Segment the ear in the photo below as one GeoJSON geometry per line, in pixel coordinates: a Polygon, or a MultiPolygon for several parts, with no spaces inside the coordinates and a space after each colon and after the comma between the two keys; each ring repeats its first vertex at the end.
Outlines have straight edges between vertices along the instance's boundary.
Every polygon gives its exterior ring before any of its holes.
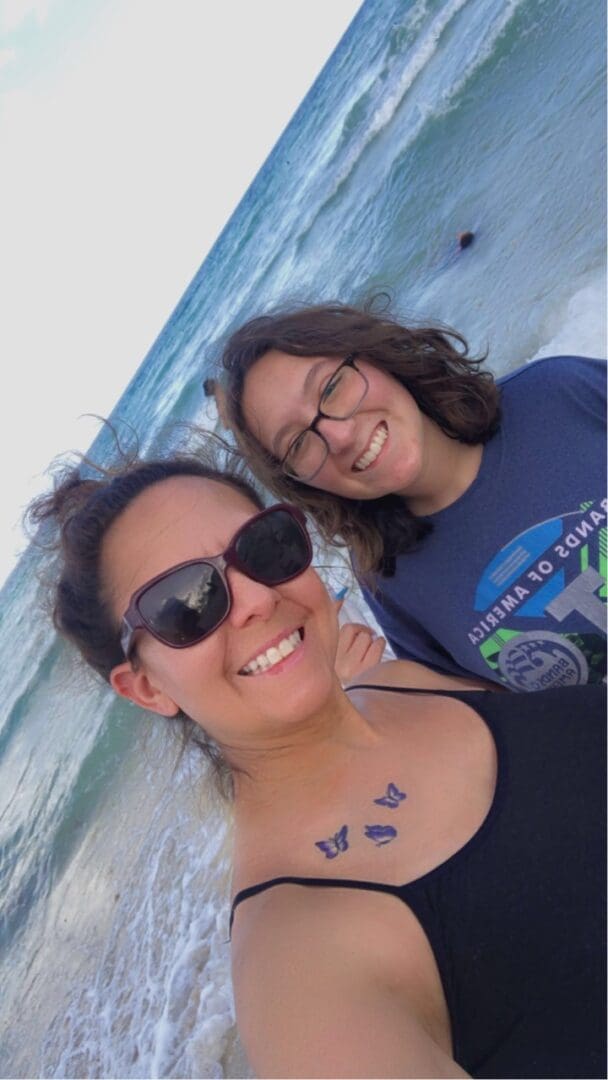
{"type": "Polygon", "coordinates": [[[155,687],[142,669],[134,669],[131,662],[127,661],[115,667],[111,672],[109,680],[114,691],[120,696],[124,697],[145,709],[167,717],[175,716],[179,711],[179,706],[167,695],[155,687]]]}

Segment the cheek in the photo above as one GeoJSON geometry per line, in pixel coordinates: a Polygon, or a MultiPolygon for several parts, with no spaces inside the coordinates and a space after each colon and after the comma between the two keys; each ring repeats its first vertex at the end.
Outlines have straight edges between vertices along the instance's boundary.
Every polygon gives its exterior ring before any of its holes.
{"type": "Polygon", "coordinates": [[[314,481],[305,486],[331,493],[341,494],[341,489],[344,485],[344,475],[336,466],[331,454],[327,459],[319,473],[315,476],[314,481]]]}
{"type": "Polygon", "coordinates": [[[324,621],[326,629],[327,642],[330,652],[330,658],[333,666],[337,649],[339,633],[339,625],[335,602],[324,589],[325,604],[324,605],[324,621]]]}
{"type": "Polygon", "coordinates": [[[364,406],[373,408],[377,407],[401,416],[411,421],[414,416],[418,416],[420,411],[414,398],[406,387],[397,379],[381,371],[373,370],[373,373],[368,375],[369,383],[369,390],[364,406]]]}
{"type": "Polygon", "coordinates": [[[150,677],[187,715],[201,723],[205,705],[218,699],[227,688],[224,671],[225,648],[221,638],[221,632],[189,648],[173,650],[160,645],[161,654],[151,647],[147,663],[150,677]]]}
{"type": "Polygon", "coordinates": [[[421,434],[423,422],[423,415],[417,403],[408,391],[403,388],[401,399],[402,404],[400,411],[410,433],[419,439],[421,434]]]}
{"type": "Polygon", "coordinates": [[[298,581],[301,596],[304,600],[306,605],[313,614],[321,642],[330,657],[332,664],[334,660],[337,647],[339,629],[335,603],[316,571],[309,569],[298,581]]]}

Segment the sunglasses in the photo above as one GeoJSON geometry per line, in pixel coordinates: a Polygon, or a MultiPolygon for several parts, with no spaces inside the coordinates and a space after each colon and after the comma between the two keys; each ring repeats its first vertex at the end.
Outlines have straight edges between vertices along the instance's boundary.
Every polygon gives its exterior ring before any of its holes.
{"type": "Polygon", "coordinates": [[[141,629],[149,631],[156,639],[172,648],[185,648],[198,643],[215,631],[228,616],[233,599],[226,569],[233,567],[254,581],[272,587],[289,581],[303,573],[312,563],[312,549],[302,512],[296,508],[278,503],[252,517],[236,533],[227,549],[220,555],[187,561],[164,572],[148,582],[135,592],[123,617],[120,642],[127,660],[132,650],[134,634],[141,629]]]}

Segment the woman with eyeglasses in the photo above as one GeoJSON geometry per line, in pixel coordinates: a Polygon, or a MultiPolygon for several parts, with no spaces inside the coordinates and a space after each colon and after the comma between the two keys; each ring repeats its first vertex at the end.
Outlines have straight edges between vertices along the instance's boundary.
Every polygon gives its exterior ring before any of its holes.
{"type": "Polygon", "coordinates": [[[345,542],[369,605],[398,657],[415,660],[445,674],[474,676],[518,692],[603,680],[606,669],[606,558],[608,507],[605,472],[606,368],[602,362],[579,357],[551,357],[523,367],[496,381],[471,355],[461,334],[437,328],[407,328],[383,313],[337,305],[296,309],[251,320],[232,335],[223,351],[225,410],[228,422],[254,473],[280,498],[295,503],[311,515],[328,543],[345,542]]]}
{"type": "Polygon", "coordinates": [[[338,631],[334,604],[311,566],[311,548],[301,511],[282,504],[262,510],[257,496],[242,480],[206,467],[199,459],[139,463],[98,482],[71,472],[53,494],[35,504],[32,520],[59,526],[61,546],[54,624],[118,693],[150,711],[189,725],[210,753],[233,797],[235,834],[231,936],[238,1025],[251,1065],[259,1077],[598,1077],[604,1075],[603,733],[602,688],[590,686],[547,692],[536,697],[462,690],[428,692],[416,686],[416,665],[389,663],[387,680],[343,690],[334,668],[338,631]]]}

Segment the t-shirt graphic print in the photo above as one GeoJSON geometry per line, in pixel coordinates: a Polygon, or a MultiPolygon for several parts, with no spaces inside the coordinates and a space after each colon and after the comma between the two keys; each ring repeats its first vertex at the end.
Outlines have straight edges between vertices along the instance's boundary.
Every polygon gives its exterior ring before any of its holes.
{"type": "Polygon", "coordinates": [[[534,691],[552,687],[601,681],[606,671],[606,572],[608,499],[586,503],[578,510],[535,525],[503,547],[482,573],[475,594],[474,610],[476,617],[468,632],[469,641],[475,645],[494,676],[516,691],[534,691]],[[581,628],[580,616],[589,623],[588,631],[581,628]],[[569,624],[575,622],[578,628],[568,630],[569,624]]]}

